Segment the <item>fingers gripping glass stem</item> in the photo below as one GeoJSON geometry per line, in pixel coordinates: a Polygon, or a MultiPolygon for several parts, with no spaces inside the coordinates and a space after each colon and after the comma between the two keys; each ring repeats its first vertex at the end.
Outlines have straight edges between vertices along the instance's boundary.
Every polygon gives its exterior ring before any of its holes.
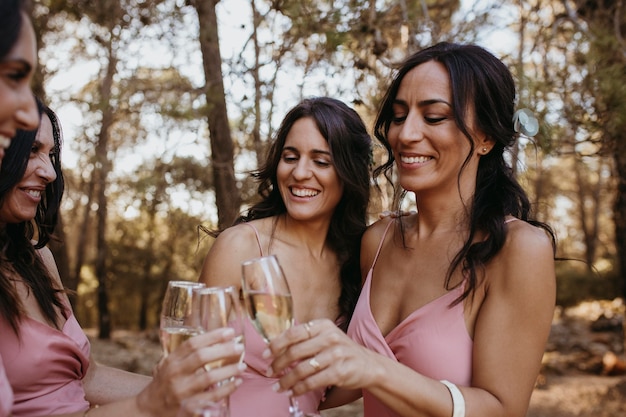
{"type": "MultiPolygon", "coordinates": [[[[292,326],[294,322],[292,298],[286,278],[276,256],[271,255],[246,261],[242,265],[242,286],[247,313],[254,326],[267,343],[274,337],[280,334],[292,326]]],[[[290,395],[290,417],[304,417],[303,413],[299,408],[297,401],[294,397],[290,395]]]]}

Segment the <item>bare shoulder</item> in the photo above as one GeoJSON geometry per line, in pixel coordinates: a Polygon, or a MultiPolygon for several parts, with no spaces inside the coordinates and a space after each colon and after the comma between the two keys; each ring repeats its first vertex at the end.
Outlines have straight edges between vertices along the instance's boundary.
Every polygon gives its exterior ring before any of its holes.
{"type": "Polygon", "coordinates": [[[214,243],[211,249],[218,248],[225,248],[230,251],[234,248],[251,245],[258,247],[255,241],[257,241],[254,230],[249,224],[243,224],[243,223],[228,228],[219,234],[214,243]]]}
{"type": "Polygon", "coordinates": [[[390,223],[398,221],[396,218],[386,217],[379,220],[368,226],[362,237],[362,250],[372,247],[377,248],[378,245],[388,227],[390,223]]]}
{"type": "Polygon", "coordinates": [[[53,253],[51,251],[47,246],[45,246],[36,250],[37,253],[40,257],[53,280],[55,287],[59,289],[63,289],[64,288],[53,253]]]}
{"type": "Polygon", "coordinates": [[[503,283],[509,289],[517,288],[519,291],[519,286],[529,285],[535,288],[552,288],[555,284],[554,253],[552,238],[544,229],[519,220],[507,223],[508,231],[506,241],[500,252],[493,260],[490,267],[496,274],[491,274],[490,284],[494,284],[494,279],[498,282],[503,283]]]}
{"type": "Polygon", "coordinates": [[[554,252],[553,243],[551,237],[546,230],[523,221],[518,220],[507,223],[508,229],[507,238],[502,252],[515,260],[518,256],[523,258],[536,256],[554,258],[554,252]]]}
{"type": "Polygon", "coordinates": [[[256,257],[261,256],[259,245],[254,229],[246,224],[238,224],[225,230],[218,236],[205,257],[202,269],[200,276],[200,280],[208,285],[239,285],[240,279],[240,268],[243,261],[256,257]]]}
{"type": "Polygon", "coordinates": [[[46,246],[36,250],[36,251],[40,257],[44,264],[46,268],[54,279],[57,284],[61,284],[60,275],[59,277],[58,269],[55,258],[50,249],[46,246]]]}
{"type": "Polygon", "coordinates": [[[363,234],[361,244],[361,270],[363,278],[373,263],[376,253],[381,241],[385,235],[386,230],[390,227],[394,227],[394,225],[390,225],[390,223],[397,223],[400,219],[389,217],[385,217],[370,225],[363,234]]]}
{"type": "Polygon", "coordinates": [[[54,256],[51,251],[47,246],[46,246],[36,250],[42,260],[46,266],[53,265],[56,269],[56,264],[54,256]]]}

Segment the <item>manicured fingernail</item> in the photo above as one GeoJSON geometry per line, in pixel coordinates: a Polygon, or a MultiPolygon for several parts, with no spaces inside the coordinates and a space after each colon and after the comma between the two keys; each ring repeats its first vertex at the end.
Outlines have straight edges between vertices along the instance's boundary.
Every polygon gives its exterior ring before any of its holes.
{"type": "Polygon", "coordinates": [[[265,349],[262,353],[262,358],[266,359],[270,357],[271,355],[271,350],[269,349],[265,349]]]}
{"type": "Polygon", "coordinates": [[[241,371],[245,371],[247,368],[247,364],[244,362],[238,364],[238,369],[241,371]]]}
{"type": "Polygon", "coordinates": [[[280,390],[280,385],[278,382],[272,385],[272,390],[275,392],[279,392],[280,390]]]}
{"type": "Polygon", "coordinates": [[[235,379],[235,384],[236,386],[240,386],[243,382],[244,381],[240,378],[236,378],[238,379],[235,379]]]}
{"type": "Polygon", "coordinates": [[[243,352],[244,348],[244,345],[240,343],[235,343],[234,349],[235,347],[235,352],[239,353],[243,352]]]}
{"type": "Polygon", "coordinates": [[[234,329],[230,328],[225,328],[222,333],[223,336],[225,337],[229,337],[234,336],[234,329]]]}
{"type": "Polygon", "coordinates": [[[273,370],[270,366],[266,371],[266,376],[268,377],[272,377],[274,375],[273,370]]]}

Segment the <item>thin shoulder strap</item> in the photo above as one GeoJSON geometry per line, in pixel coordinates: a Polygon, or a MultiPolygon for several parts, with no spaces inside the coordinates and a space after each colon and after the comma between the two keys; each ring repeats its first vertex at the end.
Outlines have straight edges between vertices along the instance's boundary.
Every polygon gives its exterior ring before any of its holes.
{"type": "Polygon", "coordinates": [[[369,270],[373,269],[376,263],[380,253],[384,241],[387,233],[391,225],[395,223],[395,220],[392,219],[388,224],[386,227],[378,246],[373,262],[369,270]]]}
{"type": "Polygon", "coordinates": [[[260,236],[258,231],[256,227],[251,224],[247,222],[241,223],[244,224],[250,227],[251,227],[255,234],[257,242],[261,256],[265,256],[263,252],[262,246],[260,240],[260,236]]]}

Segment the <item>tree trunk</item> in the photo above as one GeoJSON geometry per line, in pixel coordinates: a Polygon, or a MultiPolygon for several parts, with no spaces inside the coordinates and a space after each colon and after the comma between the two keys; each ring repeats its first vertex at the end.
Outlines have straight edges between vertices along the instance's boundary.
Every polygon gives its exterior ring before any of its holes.
{"type": "Polygon", "coordinates": [[[254,117],[255,117],[252,135],[253,141],[253,146],[255,150],[257,163],[257,168],[261,166],[265,158],[260,132],[261,126],[261,102],[262,96],[261,87],[262,83],[260,77],[260,49],[258,37],[258,29],[261,22],[261,17],[257,8],[254,0],[252,0],[251,3],[253,19],[252,38],[255,53],[254,58],[254,67],[251,72],[254,80],[255,97],[254,98],[254,117]]]}
{"type": "Polygon", "coordinates": [[[72,275],[70,272],[70,265],[67,245],[65,244],[66,240],[62,214],[59,213],[58,223],[56,227],[54,235],[48,245],[54,256],[61,279],[65,288],[71,291],[69,295],[70,302],[73,308],[75,308],[76,300],[76,293],[78,282],[74,280],[72,275]]]}
{"type": "Polygon", "coordinates": [[[73,270],[73,279],[77,284],[80,283],[81,275],[81,270],[85,260],[89,230],[91,209],[96,179],[95,179],[93,171],[87,187],[87,201],[83,208],[83,212],[76,244],[76,255],[73,270]]]}
{"type": "Polygon", "coordinates": [[[617,174],[617,188],[614,206],[614,214],[615,236],[617,269],[619,272],[619,280],[620,290],[623,298],[626,299],[626,136],[615,141],[614,161],[617,174]]]}
{"type": "Polygon", "coordinates": [[[234,173],[234,150],[227,113],[226,103],[221,66],[222,62],[219,45],[217,17],[215,8],[218,1],[214,0],[195,0],[191,2],[197,11],[199,22],[199,38],[203,61],[203,66],[206,84],[207,115],[211,146],[211,156],[218,216],[218,227],[223,228],[230,226],[239,213],[241,199],[238,190],[234,173]]]}
{"type": "Polygon", "coordinates": [[[108,158],[108,149],[109,133],[113,120],[113,109],[111,105],[112,88],[117,62],[111,40],[107,45],[109,62],[101,87],[102,123],[96,147],[97,192],[96,197],[98,208],[96,215],[97,219],[97,236],[96,240],[97,252],[95,267],[95,272],[98,279],[98,289],[99,339],[110,339],[111,333],[111,317],[108,304],[107,279],[108,270],[107,265],[108,248],[106,238],[107,210],[107,203],[106,192],[109,173],[111,169],[111,162],[108,158]]]}

